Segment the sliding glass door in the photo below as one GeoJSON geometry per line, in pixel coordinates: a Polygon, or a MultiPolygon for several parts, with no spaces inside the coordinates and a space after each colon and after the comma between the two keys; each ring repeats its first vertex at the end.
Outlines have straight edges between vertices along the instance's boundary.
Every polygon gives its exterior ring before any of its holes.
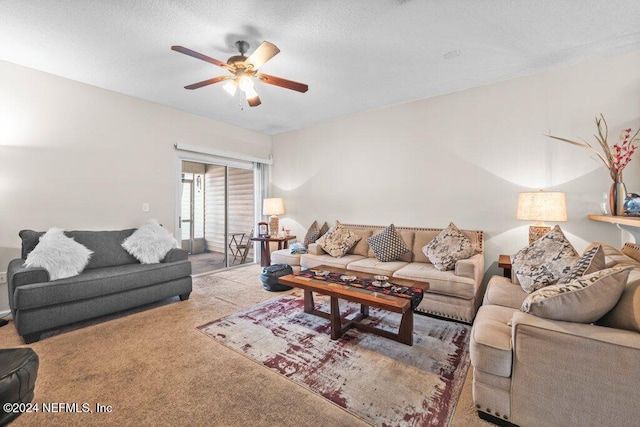
{"type": "Polygon", "coordinates": [[[255,195],[253,170],[223,165],[182,161],[182,185],[180,226],[182,237],[182,247],[189,251],[194,274],[198,274],[232,266],[253,262],[254,256],[252,237],[255,214],[254,203],[255,195]]]}

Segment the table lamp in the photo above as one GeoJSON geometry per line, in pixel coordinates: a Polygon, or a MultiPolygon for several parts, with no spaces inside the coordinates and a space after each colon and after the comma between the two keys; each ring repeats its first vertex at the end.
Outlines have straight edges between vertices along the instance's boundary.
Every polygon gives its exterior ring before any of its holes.
{"type": "Polygon", "coordinates": [[[532,243],[550,231],[551,227],[547,226],[543,221],[552,221],[556,222],[563,221],[567,221],[566,200],[564,192],[546,192],[541,190],[537,192],[524,192],[519,194],[516,219],[521,220],[536,221],[535,224],[529,227],[529,243],[532,243]]]}
{"type": "Polygon", "coordinates": [[[279,219],[277,215],[281,215],[285,214],[285,209],[284,202],[282,198],[266,198],[263,202],[263,215],[270,215],[270,232],[271,236],[277,236],[279,229],[279,219]]]}

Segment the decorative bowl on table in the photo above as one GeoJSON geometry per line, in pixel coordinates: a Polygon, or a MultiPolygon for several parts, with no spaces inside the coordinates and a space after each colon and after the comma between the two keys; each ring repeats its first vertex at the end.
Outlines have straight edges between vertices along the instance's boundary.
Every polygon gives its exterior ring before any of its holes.
{"type": "Polygon", "coordinates": [[[389,277],[388,276],[380,275],[376,275],[373,277],[374,281],[372,282],[373,286],[381,287],[386,288],[391,286],[388,281],[389,281],[389,277]]]}
{"type": "Polygon", "coordinates": [[[317,277],[326,277],[331,272],[324,270],[312,270],[313,274],[317,277]]]}
{"type": "Polygon", "coordinates": [[[344,275],[340,276],[340,278],[341,280],[347,283],[350,283],[356,280],[357,278],[356,276],[344,275]]]}

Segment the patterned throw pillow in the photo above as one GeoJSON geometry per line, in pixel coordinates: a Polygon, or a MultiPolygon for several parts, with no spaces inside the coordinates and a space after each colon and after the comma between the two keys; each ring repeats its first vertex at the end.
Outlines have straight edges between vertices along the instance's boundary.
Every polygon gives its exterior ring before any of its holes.
{"type": "Polygon", "coordinates": [[[437,269],[442,271],[453,270],[457,261],[471,257],[475,252],[470,239],[451,222],[448,227],[440,232],[441,233],[421,249],[425,255],[437,269]]]}
{"type": "Polygon", "coordinates": [[[576,279],[566,284],[558,284],[545,287],[534,292],[527,297],[522,304],[521,311],[530,313],[539,317],[556,320],[584,323],[593,323],[610,311],[617,303],[626,285],[629,274],[633,267],[628,265],[627,267],[615,267],[595,272],[576,279]]]}
{"type": "Polygon", "coordinates": [[[93,252],[72,238],[65,236],[63,230],[55,227],[52,227],[44,234],[39,238],[39,242],[35,247],[28,255],[24,264],[27,267],[38,267],[45,268],[49,273],[50,280],[56,280],[75,276],[81,273],[87,265],[93,252]]]}
{"type": "Polygon", "coordinates": [[[303,245],[304,245],[306,249],[310,243],[314,243],[320,236],[320,229],[319,229],[317,221],[314,221],[308,229],[303,241],[303,245]]]}
{"type": "Polygon", "coordinates": [[[530,293],[546,286],[551,285],[558,281],[562,274],[568,272],[573,264],[578,260],[578,254],[564,235],[560,227],[556,225],[550,232],[521,250],[512,256],[512,271],[515,278],[514,283],[519,283],[525,292],[530,293]]]}
{"type": "Polygon", "coordinates": [[[378,261],[385,262],[393,261],[410,251],[406,246],[404,242],[396,230],[394,224],[391,224],[380,233],[367,238],[367,242],[371,248],[373,250],[378,261]]]}
{"type": "Polygon", "coordinates": [[[361,238],[337,221],[336,224],[329,231],[316,241],[319,246],[330,255],[334,257],[343,257],[361,238]]]}
{"type": "Polygon", "coordinates": [[[324,235],[329,231],[329,227],[326,220],[320,229],[318,238],[322,237],[324,235]]]}
{"type": "Polygon", "coordinates": [[[605,258],[604,251],[601,245],[598,244],[584,253],[569,270],[568,272],[562,274],[557,283],[560,284],[565,284],[583,276],[587,275],[605,268],[605,258]]]}

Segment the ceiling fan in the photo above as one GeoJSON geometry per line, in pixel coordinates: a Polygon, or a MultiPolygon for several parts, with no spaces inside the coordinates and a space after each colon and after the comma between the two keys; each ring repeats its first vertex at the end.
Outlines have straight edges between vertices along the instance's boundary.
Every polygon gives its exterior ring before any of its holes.
{"type": "Polygon", "coordinates": [[[245,41],[237,41],[235,44],[241,54],[229,58],[226,63],[181,46],[171,46],[172,50],[194,57],[226,69],[234,75],[220,76],[186,86],[185,89],[195,89],[223,81],[230,80],[223,88],[233,96],[239,86],[246,96],[248,104],[252,107],[260,105],[261,101],[253,86],[253,78],[255,77],[265,83],[305,93],[308,89],[308,85],[262,73],[258,73],[259,68],[281,51],[276,46],[264,40],[248,58],[245,54],[249,48],[249,44],[245,41]]]}

